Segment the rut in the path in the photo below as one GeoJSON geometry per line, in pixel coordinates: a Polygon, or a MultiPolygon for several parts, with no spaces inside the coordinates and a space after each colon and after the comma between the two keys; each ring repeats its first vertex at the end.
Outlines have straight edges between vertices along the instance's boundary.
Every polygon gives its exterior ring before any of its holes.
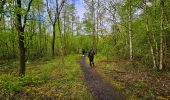
{"type": "Polygon", "coordinates": [[[110,84],[101,77],[99,76],[101,75],[99,75],[88,66],[90,65],[87,65],[85,61],[85,57],[82,57],[80,61],[80,64],[82,69],[84,73],[85,79],[92,94],[94,100],[125,100],[124,96],[119,92],[112,87],[111,84],[110,84]]]}

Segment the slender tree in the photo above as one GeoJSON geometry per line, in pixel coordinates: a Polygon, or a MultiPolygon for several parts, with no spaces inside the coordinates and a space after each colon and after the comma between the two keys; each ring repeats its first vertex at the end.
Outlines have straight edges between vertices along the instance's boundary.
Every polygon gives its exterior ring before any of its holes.
{"type": "Polygon", "coordinates": [[[66,0],[62,0],[59,4],[59,2],[60,1],[56,0],[56,5],[55,3],[56,7],[54,11],[53,13],[49,7],[49,3],[48,0],[46,0],[47,4],[47,10],[50,20],[50,21],[52,25],[53,34],[52,45],[52,58],[54,58],[55,54],[54,50],[55,52],[55,44],[56,30],[56,21],[58,23],[59,31],[59,33],[61,33],[60,22],[60,14],[64,5],[65,1],[66,0]],[[53,17],[54,15],[54,19],[53,17]]]}
{"type": "Polygon", "coordinates": [[[95,1],[93,0],[91,0],[91,9],[92,13],[91,11],[92,15],[92,23],[93,27],[92,32],[93,42],[93,46],[96,50],[96,33],[95,35],[96,31],[96,26],[95,28],[96,24],[96,23],[95,19],[96,21],[95,14],[95,1]]]}
{"type": "Polygon", "coordinates": [[[145,23],[146,33],[148,37],[148,42],[150,46],[150,49],[153,63],[153,68],[156,68],[156,63],[155,56],[152,44],[151,45],[151,40],[149,32],[149,27],[148,23],[149,25],[148,17],[148,13],[147,0],[144,0],[144,4],[145,18],[145,23]]]}
{"type": "Polygon", "coordinates": [[[164,57],[163,52],[163,46],[164,44],[163,43],[164,39],[163,41],[163,36],[164,30],[163,32],[164,28],[163,22],[164,16],[164,0],[160,0],[161,13],[161,17],[160,22],[161,20],[160,25],[160,31],[161,29],[160,36],[160,57],[159,70],[162,70],[163,68],[163,61],[164,57]]]}
{"type": "Polygon", "coordinates": [[[129,37],[129,41],[130,55],[130,60],[132,63],[134,59],[133,56],[134,58],[133,54],[133,50],[132,37],[132,7],[131,2],[133,1],[129,0],[127,1],[129,1],[128,4],[129,2],[128,8],[128,12],[129,10],[128,15],[128,29],[129,37]]]}

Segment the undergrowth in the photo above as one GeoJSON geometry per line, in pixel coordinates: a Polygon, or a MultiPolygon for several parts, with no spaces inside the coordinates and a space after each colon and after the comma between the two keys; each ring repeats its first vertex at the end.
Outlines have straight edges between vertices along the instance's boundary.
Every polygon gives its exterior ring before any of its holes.
{"type": "Polygon", "coordinates": [[[0,75],[0,99],[39,99],[37,100],[46,99],[92,99],[92,97],[87,89],[86,85],[84,81],[84,77],[79,65],[77,62],[79,58],[77,55],[71,55],[66,57],[65,58],[65,64],[63,65],[59,59],[58,56],[56,59],[47,61],[43,59],[34,61],[35,62],[30,62],[27,64],[27,68],[26,75],[23,77],[18,77],[16,74],[17,69],[15,68],[13,73],[9,73],[8,71],[0,75]]]}
{"type": "Polygon", "coordinates": [[[145,66],[139,63],[139,62],[134,66],[131,65],[128,61],[122,60],[117,60],[113,61],[113,60],[108,61],[106,58],[101,55],[97,55],[95,59],[96,66],[95,69],[101,76],[110,82],[113,86],[114,87],[123,92],[126,96],[128,100],[154,100],[169,100],[170,98],[170,82],[169,84],[170,78],[170,72],[160,72],[156,71],[148,66],[145,66]]]}

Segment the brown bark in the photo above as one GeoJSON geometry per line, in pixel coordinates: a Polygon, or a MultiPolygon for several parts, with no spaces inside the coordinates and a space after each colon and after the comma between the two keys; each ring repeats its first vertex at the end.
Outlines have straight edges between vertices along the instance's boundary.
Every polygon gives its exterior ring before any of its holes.
{"type": "Polygon", "coordinates": [[[55,24],[53,24],[53,33],[52,46],[52,57],[54,60],[55,52],[55,37],[56,33],[55,28],[55,24]]]}
{"type": "MultiPolygon", "coordinates": [[[[20,76],[25,75],[25,53],[26,51],[24,41],[25,41],[24,34],[24,29],[26,25],[27,18],[27,14],[24,16],[24,23],[22,27],[22,16],[19,10],[16,15],[16,22],[17,20],[16,27],[18,32],[18,36],[19,42],[18,40],[19,44],[19,55],[20,53],[19,58],[20,65],[19,68],[19,74],[20,76]]],[[[20,9],[21,7],[21,0],[17,0],[17,5],[20,9]]],[[[29,2],[29,3],[27,11],[27,13],[29,12],[32,1],[32,0],[29,2]]]]}

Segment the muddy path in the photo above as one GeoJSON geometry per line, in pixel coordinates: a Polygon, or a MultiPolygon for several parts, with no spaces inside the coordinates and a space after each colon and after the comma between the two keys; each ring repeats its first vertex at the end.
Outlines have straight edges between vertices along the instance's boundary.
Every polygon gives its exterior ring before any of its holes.
{"type": "Polygon", "coordinates": [[[118,91],[111,86],[111,84],[110,84],[101,77],[97,72],[92,69],[94,68],[90,68],[90,66],[86,63],[85,58],[86,60],[85,56],[82,56],[80,60],[80,65],[84,73],[85,79],[87,83],[89,89],[92,94],[94,100],[125,100],[125,97],[119,92],[121,91],[118,91]]]}

